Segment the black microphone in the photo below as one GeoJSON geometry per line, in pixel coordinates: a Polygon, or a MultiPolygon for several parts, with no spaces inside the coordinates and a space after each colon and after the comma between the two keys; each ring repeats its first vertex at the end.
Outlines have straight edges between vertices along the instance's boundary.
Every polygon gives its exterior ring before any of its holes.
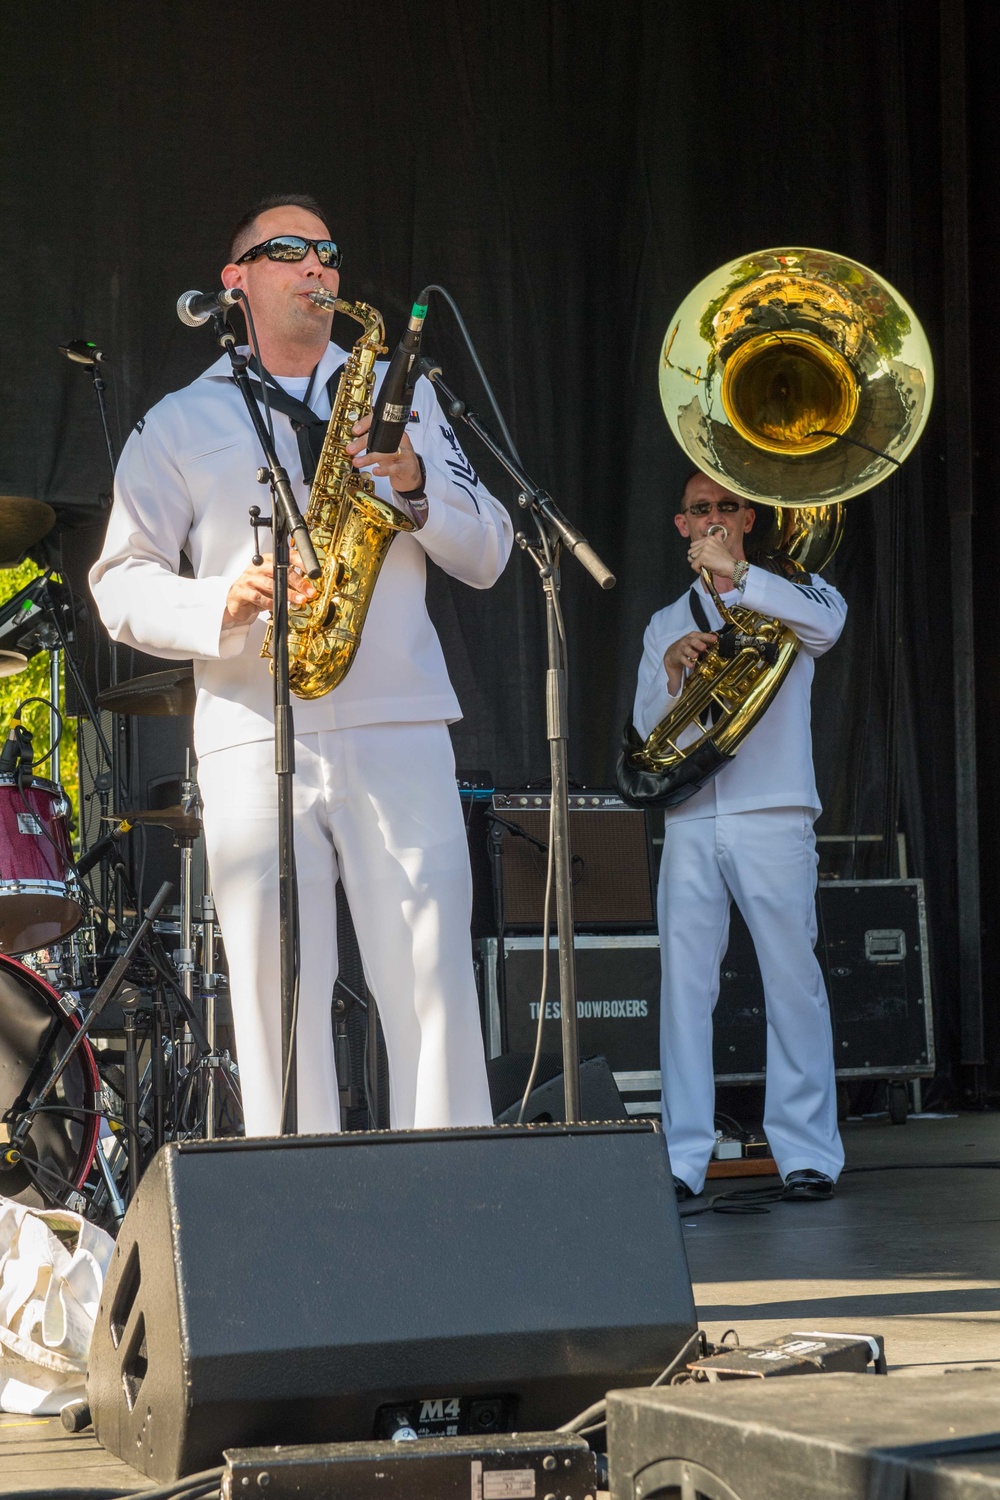
{"type": "Polygon", "coordinates": [[[378,394],[367,439],[368,452],[393,454],[397,451],[410,414],[412,396],[417,376],[415,365],[419,352],[423,324],[427,313],[427,300],[430,289],[425,289],[413,305],[408,325],[392,358],[378,394]]]}
{"type": "Polygon", "coordinates": [[[76,874],[82,878],[110,852],[114,846],[126,833],[130,832],[133,826],[127,819],[124,819],[98,839],[77,861],[75,867],[76,874]]]}
{"type": "Polygon", "coordinates": [[[12,775],[23,770],[30,772],[34,762],[32,733],[22,722],[19,716],[20,707],[11,722],[7,738],[0,753],[0,775],[12,775]]]}
{"type": "Polygon", "coordinates": [[[99,363],[107,362],[107,355],[102,351],[91,341],[80,339],[75,339],[58,346],[59,350],[71,360],[85,366],[92,367],[99,363]]]}
{"type": "Polygon", "coordinates": [[[190,327],[199,327],[208,321],[213,314],[230,307],[245,297],[241,288],[220,289],[213,293],[204,293],[194,290],[186,292],[179,297],[176,306],[177,314],[181,322],[190,327]]]}

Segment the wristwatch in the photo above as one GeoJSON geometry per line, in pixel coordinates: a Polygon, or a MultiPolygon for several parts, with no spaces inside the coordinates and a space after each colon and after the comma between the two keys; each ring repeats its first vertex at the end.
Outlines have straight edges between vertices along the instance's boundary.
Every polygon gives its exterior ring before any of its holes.
{"type": "Polygon", "coordinates": [[[749,564],[745,559],[740,559],[734,564],[733,575],[733,583],[736,589],[743,593],[745,588],[746,580],[749,569],[749,564]]]}

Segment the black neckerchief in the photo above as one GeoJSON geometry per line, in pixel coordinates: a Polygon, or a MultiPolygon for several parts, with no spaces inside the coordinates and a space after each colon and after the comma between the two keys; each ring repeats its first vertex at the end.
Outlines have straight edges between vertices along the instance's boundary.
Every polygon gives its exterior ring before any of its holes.
{"type": "Polygon", "coordinates": [[[698,583],[691,586],[689,597],[689,605],[698,630],[705,633],[716,633],[710,624],[698,590],[698,583]]]}
{"type": "MultiPolygon", "coordinates": [[[[707,633],[718,634],[718,630],[710,625],[707,614],[699,593],[699,587],[697,583],[691,586],[689,597],[689,605],[698,630],[707,633]]],[[[713,700],[700,716],[700,721],[704,727],[713,727],[719,715],[719,707],[713,700]]]]}
{"type": "MultiPolygon", "coordinates": [[[[328,419],[320,418],[308,405],[318,364],[312,373],[304,402],[284,390],[267,371],[262,372],[267,387],[269,404],[289,418],[297,440],[305,484],[311,484],[328,426],[328,419]]],[[[344,368],[342,363],[327,380],[326,388],[332,410],[340,377],[344,368]]],[[[247,368],[259,379],[250,381],[258,400],[263,400],[260,378],[261,372],[255,358],[250,357],[247,368]]]]}

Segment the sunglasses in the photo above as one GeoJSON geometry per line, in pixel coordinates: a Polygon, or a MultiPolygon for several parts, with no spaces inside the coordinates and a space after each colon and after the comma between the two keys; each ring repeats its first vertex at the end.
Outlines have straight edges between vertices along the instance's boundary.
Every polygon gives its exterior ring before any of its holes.
{"type": "Polygon", "coordinates": [[[687,507],[685,513],[697,517],[707,517],[714,508],[721,514],[733,514],[746,506],[742,503],[734,500],[722,500],[717,502],[698,502],[687,507]]]}
{"type": "Polygon", "coordinates": [[[341,265],[341,252],[336,243],[328,239],[315,240],[293,235],[281,235],[269,239],[251,248],[237,259],[236,265],[252,261],[263,255],[273,262],[300,262],[306,257],[310,249],[314,249],[321,264],[326,267],[337,268],[341,265]]]}

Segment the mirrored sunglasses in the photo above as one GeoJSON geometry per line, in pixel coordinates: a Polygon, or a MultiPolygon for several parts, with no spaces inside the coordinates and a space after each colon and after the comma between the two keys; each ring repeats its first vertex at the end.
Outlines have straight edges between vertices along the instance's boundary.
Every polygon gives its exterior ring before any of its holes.
{"type": "Polygon", "coordinates": [[[251,248],[237,259],[236,264],[252,261],[263,255],[272,261],[287,262],[297,262],[304,259],[311,248],[315,250],[318,259],[323,266],[338,268],[341,263],[341,252],[336,243],[328,239],[315,240],[293,235],[282,235],[273,237],[251,248]]]}
{"type": "Polygon", "coordinates": [[[697,517],[704,517],[709,515],[714,508],[721,514],[732,514],[745,507],[743,503],[733,500],[723,500],[716,502],[698,502],[687,507],[685,513],[697,517]]]}

